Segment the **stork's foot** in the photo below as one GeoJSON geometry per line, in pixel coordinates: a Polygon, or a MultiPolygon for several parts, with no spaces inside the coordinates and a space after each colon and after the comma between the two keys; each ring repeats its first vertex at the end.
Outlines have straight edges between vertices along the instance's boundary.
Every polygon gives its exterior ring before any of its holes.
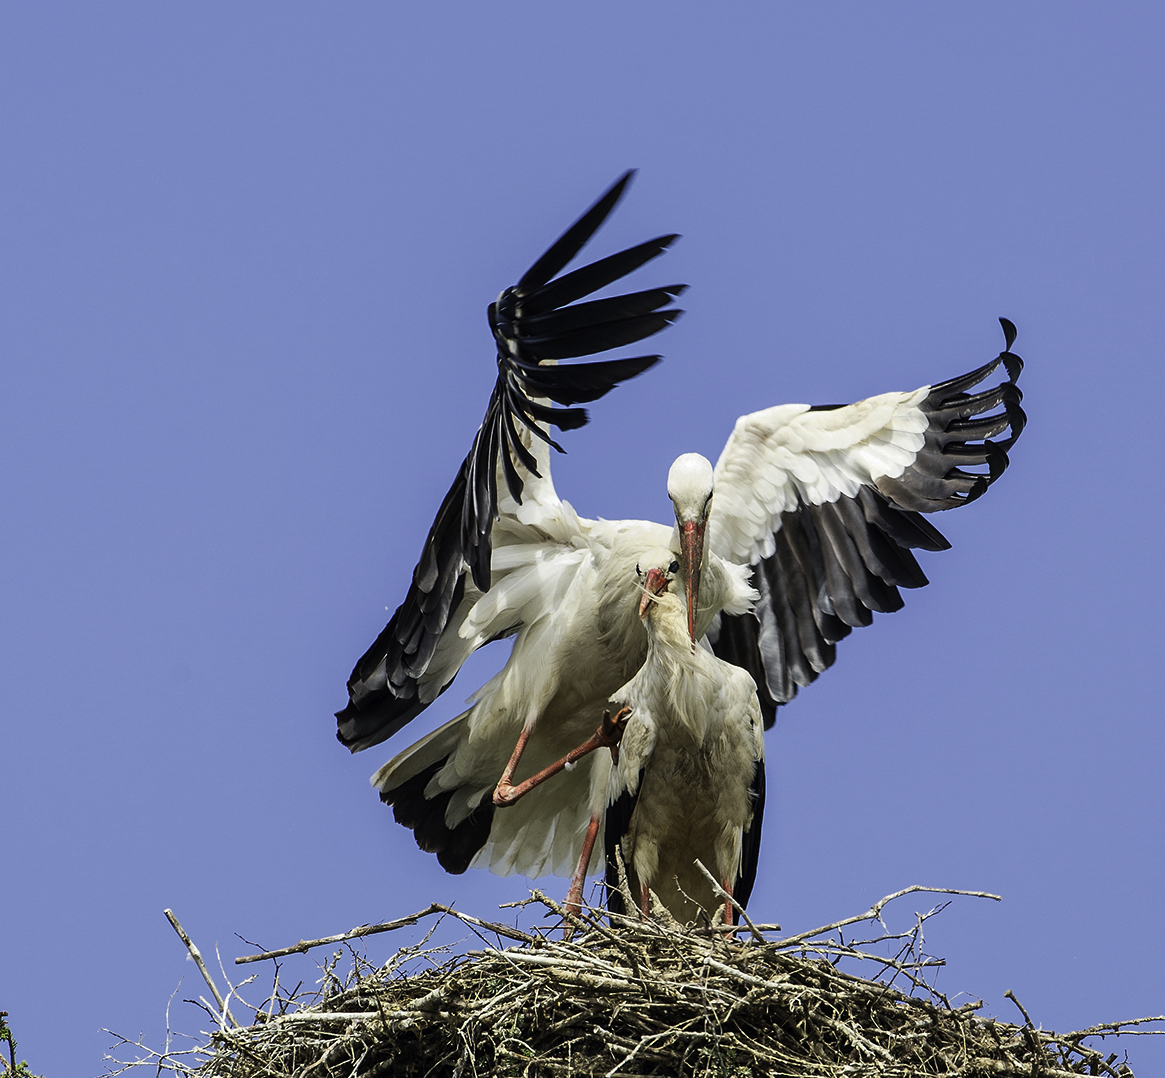
{"type": "Polygon", "coordinates": [[[493,804],[497,807],[507,807],[511,805],[520,798],[520,794],[516,793],[516,788],[509,781],[500,780],[495,788],[492,798],[493,804]]]}
{"type": "Polygon", "coordinates": [[[566,910],[570,913],[576,916],[580,916],[582,909],[582,903],[583,881],[579,880],[572,883],[566,896],[564,904],[566,910]]]}
{"type": "MultiPolygon", "coordinates": [[[[567,893],[564,905],[567,912],[577,917],[581,914],[582,909],[584,880],[576,878],[572,883],[567,893]]],[[[567,919],[563,925],[563,939],[569,941],[573,936],[576,925],[567,919]]]]}
{"type": "Polygon", "coordinates": [[[619,746],[632,711],[631,707],[622,707],[613,718],[608,710],[604,710],[601,724],[596,735],[600,744],[609,748],[614,763],[619,764],[619,746]]]}

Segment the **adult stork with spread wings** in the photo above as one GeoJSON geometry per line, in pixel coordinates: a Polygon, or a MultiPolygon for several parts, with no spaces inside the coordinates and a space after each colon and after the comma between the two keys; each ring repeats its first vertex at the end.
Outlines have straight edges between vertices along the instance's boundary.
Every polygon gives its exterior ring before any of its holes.
{"type": "Polygon", "coordinates": [[[475,865],[506,873],[584,875],[592,869],[594,838],[607,806],[591,780],[594,755],[518,800],[524,776],[536,773],[580,747],[613,692],[635,675],[648,651],[639,611],[638,566],[662,547],[671,552],[683,586],[690,639],[708,641],[717,655],[751,673],[767,728],[781,705],[834,662],[836,644],[854,628],[903,605],[899,590],[927,584],[911,549],[942,550],[950,544],[920,515],[973,502],[1000,476],[1025,420],[1015,382],[1023,363],[1010,350],[1016,330],[1004,319],[1005,351],[968,375],[910,392],[888,393],[846,406],[782,405],[741,417],[715,467],[695,453],[678,457],[667,478],[676,524],[581,519],[556,493],[550,477],[550,425],[569,430],[588,421],[581,407],[658,362],[658,356],[558,364],[639,341],[675,321],[681,284],[578,303],[663,253],[676,237],[666,235],[559,276],[609,214],[631,178],[628,172],[488,309],[500,370],[484,421],[430,531],[405,601],[351,674],[348,705],[338,715],[338,738],[354,752],[388,739],[447,689],[463,662],[478,646],[512,635],[513,649],[504,669],[471,697],[471,708],[396,756],[372,778],[397,818],[450,873],[475,865]],[[1002,365],[1008,379],[983,392],[969,393],[1002,365]]]}

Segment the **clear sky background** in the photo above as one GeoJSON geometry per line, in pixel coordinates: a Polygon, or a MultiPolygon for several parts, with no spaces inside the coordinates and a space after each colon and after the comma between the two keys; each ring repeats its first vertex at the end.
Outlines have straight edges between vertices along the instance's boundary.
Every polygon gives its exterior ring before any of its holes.
{"type": "MultiPolygon", "coordinates": [[[[1165,15],[1158,3],[1055,3],[134,4],[6,4],[0,14],[0,634],[0,997],[33,1070],[55,1076],[100,1074],[108,1028],[160,1043],[167,1000],[182,978],[171,1021],[181,1031],[207,1024],[182,998],[206,992],[160,911],[172,905],[205,952],[246,953],[235,932],[271,948],[447,901],[484,917],[527,891],[524,879],[445,875],[379,803],[366,780],[391,752],[456,711],[502,653],[476,660],[446,696],[397,741],[352,758],[333,738],[348,671],[401,599],[430,521],[479,423],[495,373],[484,308],[627,166],[642,173],[589,254],[598,256],[666,231],[685,235],[636,285],[689,281],[688,317],[650,343],[667,361],[597,404],[556,465],[558,491],[586,515],[669,519],[665,470],[681,450],[717,455],[737,414],[781,402],[836,403],[949,378],[997,355],[1000,314],[1017,322],[1029,424],[1003,480],[979,503],[936,520],[955,549],[921,557],[933,584],[840,645],[837,665],[782,713],[768,740],[771,793],[753,914],[799,930],[859,911],[883,894],[913,883],[998,891],[1002,904],[959,899],[930,929],[944,991],[984,996],[987,1012],[1016,1020],[1010,988],[1042,1024],[1063,1029],[1164,1011],[1161,464],[1165,15]]],[[[1165,1070],[1165,1044],[1128,1041],[1139,1074],[1165,1070]]],[[[375,942],[381,956],[417,934],[375,942]]]]}

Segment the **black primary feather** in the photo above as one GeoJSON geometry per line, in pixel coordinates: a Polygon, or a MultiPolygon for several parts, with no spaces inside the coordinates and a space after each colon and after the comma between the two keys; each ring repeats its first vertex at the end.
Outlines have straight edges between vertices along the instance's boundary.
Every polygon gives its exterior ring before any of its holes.
{"type": "Polygon", "coordinates": [[[753,777],[750,788],[750,793],[753,803],[753,814],[750,826],[742,835],[742,847],[741,868],[733,889],[733,897],[742,907],[746,907],[755,883],[758,866],[766,792],[766,780],[764,759],[755,761],[753,777]]]}
{"type": "Polygon", "coordinates": [[[619,889],[618,864],[616,851],[628,831],[637,804],[639,792],[642,788],[644,772],[641,768],[634,794],[627,788],[607,809],[604,822],[605,879],[607,891],[607,908],[611,913],[626,914],[622,893],[619,889]]]}
{"type": "Polygon", "coordinates": [[[956,508],[978,499],[1009,465],[1008,453],[1027,423],[1016,381],[1024,364],[1010,349],[1016,338],[1015,325],[1001,318],[1006,350],[981,368],[933,386],[920,406],[929,421],[925,441],[914,462],[896,479],[881,478],[856,493],[819,506],[804,504],[782,515],[773,554],[753,566],[753,584],[762,595],[753,615],[723,616],[713,649],[716,655],[747,670],[756,682],[766,729],[775,722],[776,710],[833,663],[837,644],[855,627],[870,624],[874,613],[895,611],[904,604],[899,589],[924,587],[928,581],[910,550],[944,550],[951,545],[921,514],[956,508]],[[1008,379],[986,391],[967,393],[1002,366],[1008,379]],[[1004,439],[992,440],[1006,429],[1010,432],[1004,439]]]}
{"type": "Polygon", "coordinates": [[[663,253],[679,237],[667,234],[556,277],[583,248],[618,203],[634,172],[624,173],[487,311],[497,350],[498,375],[482,425],[434,520],[405,598],[382,633],[356,665],[348,682],[349,704],[337,714],[339,740],[355,752],[389,738],[428,705],[418,697],[418,681],[425,674],[443,632],[464,593],[466,571],[480,593],[491,586],[492,526],[498,515],[498,468],[510,497],[521,503],[526,475],[538,475],[535,458],[521,442],[522,430],[562,452],[543,427],[571,430],[585,425],[589,417],[579,405],[599,399],[621,382],[644,372],[661,359],[654,355],[558,366],[556,360],[590,355],[636,343],[671,324],[683,312],[669,305],[687,286],[676,284],[583,303],[574,302],[616,281],[663,253]]]}

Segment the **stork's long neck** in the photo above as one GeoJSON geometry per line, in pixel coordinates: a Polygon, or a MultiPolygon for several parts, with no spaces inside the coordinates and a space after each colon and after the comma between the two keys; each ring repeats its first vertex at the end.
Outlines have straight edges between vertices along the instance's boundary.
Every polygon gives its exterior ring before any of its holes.
{"type": "Polygon", "coordinates": [[[648,654],[642,673],[653,680],[652,691],[667,702],[667,712],[689,736],[697,749],[702,745],[716,716],[710,702],[716,686],[707,669],[710,658],[703,648],[692,646],[689,635],[686,610],[676,595],[664,595],[645,617],[648,641],[648,654]]]}

